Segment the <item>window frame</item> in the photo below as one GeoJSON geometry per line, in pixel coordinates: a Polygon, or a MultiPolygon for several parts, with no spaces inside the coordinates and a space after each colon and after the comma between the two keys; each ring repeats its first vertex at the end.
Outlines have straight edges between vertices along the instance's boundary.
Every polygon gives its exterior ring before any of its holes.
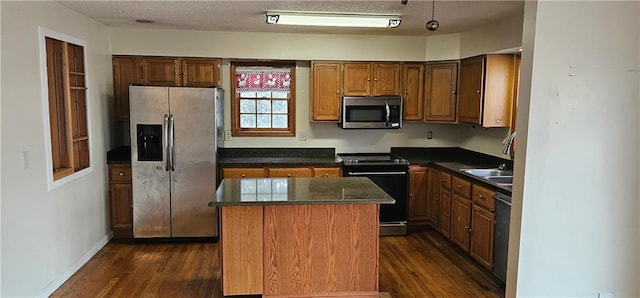
{"type": "MultiPolygon", "coordinates": [[[[91,103],[88,90],[90,89],[88,70],[89,66],[87,62],[87,44],[85,40],[58,32],[50,29],[39,26],[38,33],[40,53],[41,91],[44,134],[45,155],[47,179],[48,191],[51,191],[87,175],[93,172],[94,159],[93,148],[93,144],[91,134],[91,103]],[[78,170],[57,179],[55,179],[53,171],[53,156],[51,134],[49,102],[48,70],[47,63],[46,38],[51,38],[83,47],[84,81],[85,93],[84,91],[87,142],[88,148],[88,159],[89,163],[88,167],[78,170]]],[[[71,119],[66,119],[66,121],[71,121],[71,119]]],[[[66,150],[72,150],[70,147],[66,150]]]]}
{"type": "Polygon", "coordinates": [[[245,137],[295,137],[296,127],[295,129],[296,121],[296,97],[295,93],[296,79],[296,73],[297,67],[295,61],[230,61],[231,90],[230,94],[231,102],[231,108],[232,136],[245,137]],[[242,67],[289,68],[291,75],[291,82],[287,107],[288,122],[287,128],[240,128],[240,96],[236,89],[236,67],[242,67]]]}

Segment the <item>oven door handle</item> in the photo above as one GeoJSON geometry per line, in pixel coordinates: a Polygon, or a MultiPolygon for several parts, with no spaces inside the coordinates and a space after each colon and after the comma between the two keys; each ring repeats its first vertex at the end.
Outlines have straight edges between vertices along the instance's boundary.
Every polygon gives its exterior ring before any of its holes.
{"type": "Polygon", "coordinates": [[[357,176],[376,175],[405,175],[408,173],[406,172],[400,171],[398,172],[348,172],[347,175],[350,176],[357,176]]]}

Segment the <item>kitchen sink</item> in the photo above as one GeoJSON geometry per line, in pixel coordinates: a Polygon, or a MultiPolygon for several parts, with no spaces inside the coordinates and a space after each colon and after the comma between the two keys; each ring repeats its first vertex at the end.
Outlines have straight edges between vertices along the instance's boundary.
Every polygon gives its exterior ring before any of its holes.
{"type": "Polygon", "coordinates": [[[513,181],[513,176],[488,176],[483,178],[485,179],[500,185],[512,185],[513,181]]]}
{"type": "Polygon", "coordinates": [[[495,168],[497,169],[462,169],[462,171],[468,174],[480,177],[487,177],[492,176],[490,177],[499,176],[497,177],[504,176],[508,176],[512,177],[514,173],[510,170],[502,170],[495,168]]]}

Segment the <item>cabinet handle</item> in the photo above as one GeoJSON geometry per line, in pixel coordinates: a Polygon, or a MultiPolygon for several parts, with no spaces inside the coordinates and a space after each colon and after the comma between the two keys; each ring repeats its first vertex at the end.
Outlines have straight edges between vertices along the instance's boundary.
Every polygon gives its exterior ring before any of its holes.
{"type": "Polygon", "coordinates": [[[482,195],[479,195],[480,200],[481,199],[482,199],[486,198],[482,195]]]}
{"type": "Polygon", "coordinates": [[[124,173],[123,172],[119,172],[119,176],[124,176],[124,173]]]}
{"type": "Polygon", "coordinates": [[[496,119],[496,123],[501,123],[502,119],[501,118],[497,118],[499,119],[496,119]]]}
{"type": "Polygon", "coordinates": [[[367,81],[371,81],[371,79],[369,78],[367,78],[367,81]]]}
{"type": "Polygon", "coordinates": [[[480,90],[476,90],[476,93],[479,94],[480,94],[480,90]]]}
{"type": "Polygon", "coordinates": [[[452,94],[456,94],[456,90],[452,90],[452,94]]]}
{"type": "Polygon", "coordinates": [[[338,89],[336,93],[339,94],[340,94],[340,90],[338,89]]]}
{"type": "Polygon", "coordinates": [[[408,94],[408,91],[406,90],[404,90],[404,94],[408,94]]]}
{"type": "Polygon", "coordinates": [[[241,174],[241,177],[244,178],[246,177],[246,174],[242,173],[244,174],[241,174]]]}
{"type": "Polygon", "coordinates": [[[376,78],[374,78],[374,81],[378,81],[378,79],[376,78]]]}
{"type": "Polygon", "coordinates": [[[458,189],[462,189],[462,186],[458,184],[457,187],[458,189]]]}
{"type": "Polygon", "coordinates": [[[289,173],[288,175],[287,173],[287,177],[291,177],[293,175],[289,173]]]}
{"type": "Polygon", "coordinates": [[[326,172],[325,177],[329,177],[329,174],[327,173],[326,172]]]}

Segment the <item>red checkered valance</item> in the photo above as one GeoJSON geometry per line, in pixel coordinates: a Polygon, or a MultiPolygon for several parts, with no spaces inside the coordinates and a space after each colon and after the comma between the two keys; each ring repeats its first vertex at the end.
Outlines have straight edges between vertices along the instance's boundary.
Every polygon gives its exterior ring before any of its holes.
{"type": "Polygon", "coordinates": [[[235,82],[235,87],[237,92],[256,91],[265,91],[288,92],[291,88],[291,74],[290,69],[278,68],[268,68],[246,67],[236,67],[235,82]]]}

